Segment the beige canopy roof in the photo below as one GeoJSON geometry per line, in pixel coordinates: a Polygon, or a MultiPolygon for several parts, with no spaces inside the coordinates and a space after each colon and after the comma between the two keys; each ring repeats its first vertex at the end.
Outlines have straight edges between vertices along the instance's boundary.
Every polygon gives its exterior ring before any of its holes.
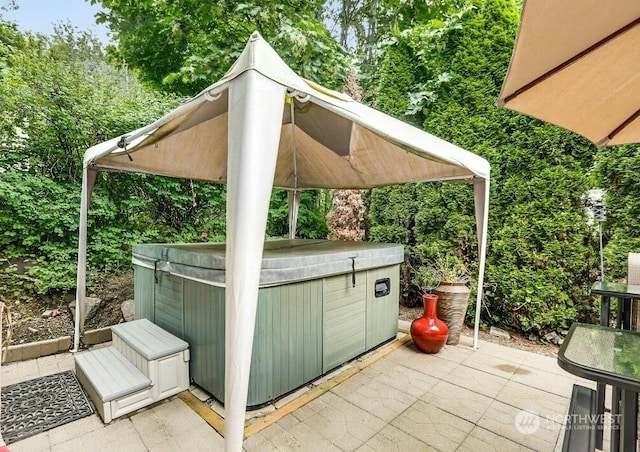
{"type": "MultiPolygon", "coordinates": [[[[489,163],[481,157],[355,101],[343,94],[335,92],[303,79],[294,73],[259,35],[255,34],[238,60],[222,79],[185,104],[149,126],[129,134],[122,142],[120,137],[95,146],[85,153],[85,164],[99,168],[135,171],[223,183],[227,182],[228,103],[228,87],[240,74],[253,69],[273,81],[287,87],[289,94],[282,102],[294,102],[293,121],[290,105],[286,106],[282,118],[274,186],[286,188],[365,188],[416,181],[489,178],[489,163]]],[[[252,126],[250,122],[246,126],[249,132],[252,126]]]]}
{"type": "MultiPolygon", "coordinates": [[[[77,305],[75,350],[81,333],[85,294],[87,219],[90,195],[98,170],[137,171],[227,184],[225,279],[225,450],[241,451],[262,256],[270,194],[274,185],[291,189],[290,206],[299,201],[297,190],[307,188],[363,188],[415,181],[466,180],[473,182],[480,258],[478,286],[482,288],[486,243],[490,165],[483,158],[332,91],[305,80],[294,73],[256,32],[237,61],[222,79],[153,124],[93,147],[85,153],[78,258],[77,305]]],[[[482,290],[478,290],[475,343],[477,339],[482,290]]]]}
{"type": "Polygon", "coordinates": [[[640,142],[640,0],[536,0],[526,2],[523,8],[521,23],[509,70],[498,101],[498,105],[544,120],[579,133],[598,145],[611,145],[640,142]]]}

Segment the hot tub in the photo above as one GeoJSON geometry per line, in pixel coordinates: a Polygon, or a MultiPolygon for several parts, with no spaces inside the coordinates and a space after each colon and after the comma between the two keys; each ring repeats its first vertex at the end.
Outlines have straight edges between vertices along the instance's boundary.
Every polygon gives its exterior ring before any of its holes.
{"type": "MultiPolygon", "coordinates": [[[[395,337],[397,333],[399,290],[399,265],[404,259],[402,245],[390,244],[317,240],[275,240],[265,242],[262,265],[247,407],[257,407],[275,400],[369,350],[395,337]]],[[[192,380],[224,403],[225,244],[198,243],[194,244],[163,244],[135,245],[133,252],[135,283],[135,317],[148,319],[191,344],[190,376],[192,380]]]]}

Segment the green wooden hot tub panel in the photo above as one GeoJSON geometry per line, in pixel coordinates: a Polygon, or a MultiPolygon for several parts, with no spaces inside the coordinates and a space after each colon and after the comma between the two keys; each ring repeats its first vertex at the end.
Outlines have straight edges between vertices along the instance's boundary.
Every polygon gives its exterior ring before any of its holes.
{"type": "Polygon", "coordinates": [[[322,335],[321,331],[322,301],[322,280],[304,282],[260,289],[253,347],[248,405],[258,405],[278,397],[318,377],[322,372],[322,335]]]}
{"type": "Polygon", "coordinates": [[[190,377],[199,385],[220,400],[224,400],[224,367],[225,325],[225,312],[224,308],[225,296],[225,289],[186,280],[184,287],[185,306],[184,329],[185,333],[183,339],[190,344],[190,377]]]}
{"type": "Polygon", "coordinates": [[[134,265],[134,315],[135,319],[145,318],[153,322],[154,320],[154,294],[155,288],[154,281],[153,270],[134,265]]]}
{"type": "Polygon", "coordinates": [[[366,342],[365,332],[366,322],[366,295],[367,283],[366,272],[357,272],[356,277],[356,284],[353,288],[353,281],[351,273],[331,277],[323,279],[323,373],[328,371],[365,352],[366,342]]]}
{"type": "Polygon", "coordinates": [[[398,329],[399,303],[399,266],[396,265],[387,267],[367,270],[367,296],[366,319],[366,349],[369,350],[390,339],[396,337],[398,329]],[[390,292],[388,295],[376,298],[375,295],[375,282],[380,279],[390,278],[390,292]]]}
{"type": "MultiPolygon", "coordinates": [[[[252,406],[263,404],[288,392],[321,375],[322,371],[322,337],[321,330],[322,280],[260,289],[258,300],[247,405],[252,406]]],[[[180,337],[189,342],[191,349],[190,376],[195,382],[220,400],[224,401],[224,289],[184,279],[184,335],[180,337]]]]}
{"type": "Polygon", "coordinates": [[[160,273],[158,276],[158,281],[155,286],[154,313],[154,323],[169,332],[181,338],[184,338],[184,308],[183,285],[185,281],[183,278],[166,273],[160,273]]]}

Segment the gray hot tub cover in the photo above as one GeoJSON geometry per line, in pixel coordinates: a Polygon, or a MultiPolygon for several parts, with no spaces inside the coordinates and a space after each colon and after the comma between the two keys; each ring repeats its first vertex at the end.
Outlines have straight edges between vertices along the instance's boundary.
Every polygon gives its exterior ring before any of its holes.
{"type": "MultiPolygon", "coordinates": [[[[277,285],[312,279],[401,263],[404,259],[404,250],[403,245],[365,242],[354,242],[319,240],[290,239],[266,241],[264,245],[260,283],[261,287],[277,285]]],[[[195,244],[155,244],[135,245],[133,252],[133,264],[218,286],[225,285],[225,243],[197,243],[195,244]]]]}

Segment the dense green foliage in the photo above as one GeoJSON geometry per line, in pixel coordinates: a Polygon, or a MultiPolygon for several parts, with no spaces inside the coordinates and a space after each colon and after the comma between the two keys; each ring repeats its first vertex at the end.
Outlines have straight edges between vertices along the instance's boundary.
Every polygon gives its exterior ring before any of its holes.
{"type": "Polygon", "coordinates": [[[10,171],[0,174],[0,232],[0,247],[4,263],[18,263],[23,260],[33,264],[27,276],[14,274],[13,270],[17,267],[8,267],[2,279],[14,278],[14,284],[22,287],[42,290],[74,287],[75,282],[73,268],[74,257],[73,239],[76,228],[79,193],[73,184],[61,184],[49,178],[16,171],[10,171]]]}
{"type": "Polygon", "coordinates": [[[303,76],[333,88],[341,87],[346,65],[344,52],[331,37],[320,19],[323,1],[317,0],[302,2],[294,0],[273,0],[249,3],[230,1],[208,2],[196,1],[162,2],[151,0],[130,1],[118,0],[90,0],[109,9],[98,18],[109,26],[118,42],[118,48],[110,50],[116,62],[124,62],[137,70],[143,80],[158,88],[192,96],[221,77],[238,57],[251,33],[258,30],[291,67],[303,76]]]}
{"type": "MultiPolygon", "coordinates": [[[[2,53],[0,93],[4,107],[0,122],[0,133],[3,138],[0,166],[0,254],[4,263],[3,278],[41,293],[74,288],[82,156],[85,150],[92,145],[141,126],[158,117],[181,100],[172,96],[159,95],[141,86],[131,75],[116,70],[105,62],[99,43],[88,34],[78,33],[68,26],[59,27],[52,37],[21,35],[9,24],[1,23],[0,40],[9,50],[2,53]],[[26,274],[15,272],[16,266],[6,265],[27,262],[26,274]]],[[[132,243],[163,239],[184,240],[199,239],[203,231],[214,237],[224,233],[224,187],[151,176],[101,173],[98,179],[89,218],[90,235],[89,256],[91,269],[112,270],[128,268],[132,243]]]]}
{"type": "MultiPolygon", "coordinates": [[[[495,102],[508,65],[518,21],[517,9],[512,2],[505,0],[474,1],[474,7],[438,23],[419,26],[399,34],[388,50],[386,59],[393,62],[384,66],[377,106],[397,116],[422,121],[426,130],[485,157],[492,163],[492,181],[488,253],[483,320],[534,332],[566,328],[572,320],[589,318],[595,311],[587,290],[595,278],[596,258],[593,229],[586,220],[584,196],[589,187],[587,174],[596,150],[586,142],[565,131],[495,107],[495,102]],[[403,90],[409,106],[397,101],[403,90]],[[402,82],[396,85],[390,82],[401,78],[402,82]],[[414,85],[405,84],[415,77],[414,85]]],[[[440,252],[454,252],[471,265],[477,258],[472,189],[461,185],[432,185],[379,189],[371,196],[371,238],[407,240],[413,265],[440,252]]]]}
{"type": "MultiPolygon", "coordinates": [[[[326,213],[322,206],[322,191],[305,191],[300,194],[300,200],[296,233],[298,238],[323,239],[327,237],[328,229],[325,217],[326,213]]],[[[288,221],[288,200],[286,190],[274,189],[270,203],[269,215],[266,234],[271,237],[288,237],[289,228],[288,221]]]]}
{"type": "Polygon", "coordinates": [[[399,31],[407,29],[428,21],[441,18],[449,12],[454,12],[464,5],[465,0],[338,0],[329,0],[324,3],[323,15],[326,24],[332,24],[332,33],[343,47],[354,52],[356,58],[360,63],[359,67],[362,79],[377,75],[378,64],[380,55],[380,44],[399,31]]]}
{"type": "Polygon", "coordinates": [[[640,189],[640,149],[636,146],[620,146],[601,150],[596,166],[594,178],[600,187],[606,187],[605,201],[608,213],[607,220],[604,224],[605,240],[605,274],[607,279],[624,278],[626,274],[627,253],[632,252],[640,252],[640,189]]]}

